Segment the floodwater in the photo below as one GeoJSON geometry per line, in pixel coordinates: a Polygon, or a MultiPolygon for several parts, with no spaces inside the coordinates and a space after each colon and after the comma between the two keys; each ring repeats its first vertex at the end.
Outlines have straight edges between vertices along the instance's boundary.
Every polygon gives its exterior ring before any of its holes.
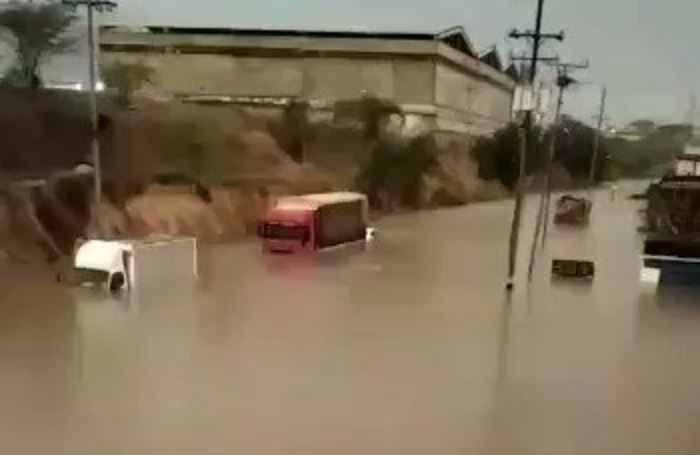
{"type": "MultiPolygon", "coordinates": [[[[700,293],[671,289],[657,295],[639,286],[638,204],[623,197],[635,190],[627,184],[613,202],[606,191],[597,193],[592,225],[587,229],[554,229],[530,287],[520,275],[518,289],[510,299],[504,292],[507,238],[512,201],[478,205],[460,209],[395,216],[381,220],[378,240],[367,249],[340,251],[305,260],[293,257],[262,257],[254,244],[213,248],[202,256],[202,280],[196,288],[170,282],[135,296],[112,299],[97,292],[68,289],[52,282],[52,276],[19,268],[2,270],[0,283],[0,454],[16,455],[375,454],[427,455],[500,454],[695,454],[700,452],[700,362],[700,293]],[[599,274],[592,284],[551,281],[547,271],[551,257],[596,259],[599,274]]],[[[525,229],[522,250],[528,250],[532,235],[525,229]]]]}

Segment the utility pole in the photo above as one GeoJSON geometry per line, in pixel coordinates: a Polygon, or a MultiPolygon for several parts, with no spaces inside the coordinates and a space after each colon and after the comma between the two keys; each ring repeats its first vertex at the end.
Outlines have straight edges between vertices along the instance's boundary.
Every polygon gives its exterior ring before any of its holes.
{"type": "Polygon", "coordinates": [[[589,188],[591,188],[595,185],[596,171],[597,163],[602,135],[603,124],[605,119],[605,115],[607,96],[607,87],[603,84],[601,96],[601,100],[596,133],[593,149],[589,180],[589,188]]]}
{"type": "Polygon", "coordinates": [[[108,11],[113,11],[117,5],[113,1],[107,0],[63,0],[63,4],[72,9],[77,9],[82,6],[86,7],[87,13],[88,39],[89,85],[90,118],[91,124],[91,153],[93,162],[94,174],[94,202],[99,204],[102,200],[102,167],[99,137],[98,138],[99,122],[97,92],[97,55],[98,49],[96,41],[94,17],[96,11],[100,13],[108,11]]]}
{"type": "MultiPolygon", "coordinates": [[[[533,113],[531,109],[526,111],[520,135],[522,143],[520,147],[520,166],[516,192],[516,197],[511,229],[509,251],[509,267],[506,288],[511,291],[514,287],[514,278],[517,265],[517,255],[525,194],[525,182],[527,151],[535,149],[535,143],[533,132],[533,113]]],[[[532,39],[532,51],[528,76],[529,86],[533,89],[536,78],[540,49],[543,40],[552,39],[563,41],[565,33],[551,34],[542,33],[542,26],[544,7],[544,0],[538,0],[536,13],[535,30],[522,32],[514,30],[510,33],[510,37],[516,39],[532,39]]]]}

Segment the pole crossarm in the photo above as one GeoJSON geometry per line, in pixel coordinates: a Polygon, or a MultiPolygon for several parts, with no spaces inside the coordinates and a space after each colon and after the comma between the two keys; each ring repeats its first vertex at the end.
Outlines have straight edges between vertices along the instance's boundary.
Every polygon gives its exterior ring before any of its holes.
{"type": "Polygon", "coordinates": [[[91,8],[101,13],[114,11],[117,7],[117,3],[110,0],[63,0],[62,2],[65,6],[73,8],[77,8],[83,6],[91,8]]]}
{"type": "Polygon", "coordinates": [[[541,40],[554,40],[562,42],[565,38],[565,32],[563,31],[556,33],[543,33],[530,30],[522,31],[515,29],[510,32],[508,36],[513,39],[534,38],[541,40]]]}
{"type": "MultiPolygon", "coordinates": [[[[542,56],[538,57],[538,62],[551,63],[556,63],[560,61],[560,58],[557,54],[553,56],[542,56]]],[[[511,55],[509,59],[513,62],[531,62],[531,57],[526,55],[511,55]]]]}

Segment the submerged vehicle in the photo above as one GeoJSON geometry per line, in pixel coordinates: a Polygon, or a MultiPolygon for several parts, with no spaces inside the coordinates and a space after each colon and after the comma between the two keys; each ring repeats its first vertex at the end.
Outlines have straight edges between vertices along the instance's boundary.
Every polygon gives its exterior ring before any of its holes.
{"type": "Polygon", "coordinates": [[[700,271],[700,155],[683,154],[677,158],[672,173],[664,177],[657,183],[651,185],[648,193],[649,197],[646,213],[646,236],[642,258],[644,266],[641,277],[643,281],[659,284],[664,272],[688,272],[695,273],[700,271]]]}
{"type": "Polygon", "coordinates": [[[364,242],[372,237],[373,231],[368,225],[369,213],[367,197],[362,194],[347,192],[338,192],[286,197],[279,199],[259,228],[259,235],[263,240],[263,251],[270,253],[296,253],[322,250],[356,242],[364,242]]]}
{"type": "Polygon", "coordinates": [[[578,225],[587,224],[589,220],[592,208],[592,204],[588,199],[581,197],[581,198],[569,195],[562,195],[557,202],[554,222],[558,224],[563,224],[578,225]]]}
{"type": "Polygon", "coordinates": [[[78,285],[106,286],[112,293],[125,289],[132,290],[150,283],[167,283],[189,280],[198,277],[198,251],[196,238],[155,238],[140,240],[89,240],[77,245],[74,259],[73,280],[78,285]]]}

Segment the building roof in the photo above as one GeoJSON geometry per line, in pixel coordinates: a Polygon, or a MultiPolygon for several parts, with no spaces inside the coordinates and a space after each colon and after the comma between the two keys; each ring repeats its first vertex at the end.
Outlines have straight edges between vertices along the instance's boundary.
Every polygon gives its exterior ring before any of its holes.
{"type": "Polygon", "coordinates": [[[690,154],[685,153],[687,154],[682,154],[677,157],[675,161],[687,161],[700,162],[700,155],[690,154]]]}
{"type": "Polygon", "coordinates": [[[125,53],[133,52],[187,54],[220,54],[240,56],[293,57],[316,57],[421,58],[435,58],[510,90],[514,82],[512,78],[504,73],[498,53],[488,57],[489,64],[480,60],[468,35],[462,27],[455,27],[435,33],[302,30],[280,30],[165,27],[161,26],[135,27],[104,26],[100,28],[100,47],[104,52],[125,53]]]}
{"type": "Polygon", "coordinates": [[[439,40],[460,51],[470,56],[474,57],[478,56],[471,41],[464,28],[460,26],[456,26],[445,30],[434,35],[433,39],[439,40]]]}
{"type": "Polygon", "coordinates": [[[278,201],[276,208],[281,209],[315,209],[323,206],[341,203],[358,202],[366,202],[367,198],[364,194],[349,192],[333,192],[329,193],[324,193],[282,197],[278,201]]]}
{"type": "Polygon", "coordinates": [[[105,25],[100,28],[106,31],[112,30],[142,33],[146,32],[156,35],[168,34],[210,36],[269,37],[332,38],[357,39],[375,39],[425,41],[440,41],[455,49],[472,57],[477,57],[476,51],[469,37],[463,27],[457,26],[436,33],[424,32],[376,31],[344,30],[337,31],[325,30],[273,29],[251,29],[187,27],[156,26],[136,27],[128,27],[112,25],[105,25]]]}
{"type": "Polygon", "coordinates": [[[480,60],[490,66],[499,71],[504,71],[504,67],[503,62],[497,49],[494,45],[492,48],[482,53],[479,57],[480,60]]]}

